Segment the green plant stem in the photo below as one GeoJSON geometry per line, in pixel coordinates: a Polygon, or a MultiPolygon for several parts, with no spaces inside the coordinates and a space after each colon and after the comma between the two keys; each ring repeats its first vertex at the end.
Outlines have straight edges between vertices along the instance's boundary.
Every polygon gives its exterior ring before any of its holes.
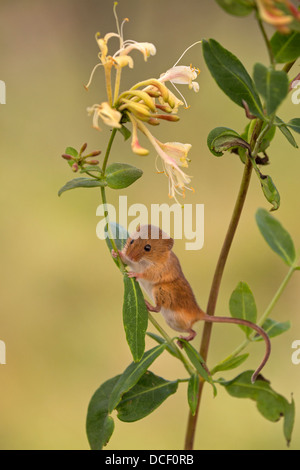
{"type": "Polygon", "coordinates": [[[293,61],[288,63],[286,63],[282,69],[284,71],[287,73],[288,73],[296,62],[296,60],[293,61]]]}
{"type": "Polygon", "coordinates": [[[265,42],[267,49],[271,65],[273,66],[271,67],[275,67],[275,61],[271,45],[262,21],[260,18],[258,12],[257,14],[257,19],[259,27],[265,42]]]}
{"type": "MultiPolygon", "coordinates": [[[[288,272],[277,291],[268,306],[263,314],[257,323],[258,326],[262,326],[271,313],[282,294],[289,282],[293,274],[297,270],[298,266],[297,265],[293,265],[288,272]]],[[[249,335],[249,337],[242,342],[231,354],[218,364],[218,366],[226,361],[235,357],[248,346],[248,345],[254,337],[256,333],[254,332],[249,335]]],[[[215,367],[211,371],[212,376],[213,375],[215,367]]]]}
{"type": "MultiPolygon", "coordinates": [[[[212,284],[206,313],[209,315],[214,315],[221,282],[225,266],[232,243],[244,205],[250,182],[252,171],[252,165],[251,161],[248,157],[245,166],[242,180],[232,216],[229,226],[218,261],[215,272],[212,284]]],[[[196,412],[194,416],[189,412],[188,424],[185,441],[185,450],[192,450],[194,446],[194,442],[196,427],[199,411],[203,388],[204,382],[200,380],[196,412]]],[[[205,323],[203,331],[200,349],[200,354],[206,363],[207,360],[208,352],[212,329],[212,323],[205,323]]]]}
{"type": "Polygon", "coordinates": [[[148,312],[148,316],[149,320],[152,324],[166,341],[170,346],[173,350],[175,348],[178,359],[181,361],[188,372],[191,375],[195,373],[195,371],[190,365],[180,350],[174,343],[172,339],[169,336],[159,324],[150,312],[148,312]]]}
{"type": "Polygon", "coordinates": [[[117,129],[118,128],[113,128],[108,144],[103,162],[102,167],[102,174],[105,175],[106,168],[107,166],[108,160],[113,142],[116,135],[117,129]]]}

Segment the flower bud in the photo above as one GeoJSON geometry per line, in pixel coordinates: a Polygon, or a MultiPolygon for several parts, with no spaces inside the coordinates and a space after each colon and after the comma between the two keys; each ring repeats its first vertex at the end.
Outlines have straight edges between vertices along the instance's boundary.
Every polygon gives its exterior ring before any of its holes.
{"type": "Polygon", "coordinates": [[[66,160],[72,160],[75,158],[70,155],[66,154],[62,154],[62,158],[64,158],[66,160]]]}
{"type": "Polygon", "coordinates": [[[101,154],[101,150],[97,151],[93,151],[90,155],[91,156],[94,156],[92,157],[97,156],[101,154]]]}
{"type": "Polygon", "coordinates": [[[78,164],[75,162],[72,166],[72,168],[73,172],[77,172],[79,168],[78,164]]]}
{"type": "Polygon", "coordinates": [[[87,147],[87,143],[84,143],[81,148],[80,151],[80,155],[85,151],[87,147]]]}
{"type": "Polygon", "coordinates": [[[99,160],[94,159],[92,160],[86,160],[86,163],[90,165],[97,165],[99,164],[99,160]]]}

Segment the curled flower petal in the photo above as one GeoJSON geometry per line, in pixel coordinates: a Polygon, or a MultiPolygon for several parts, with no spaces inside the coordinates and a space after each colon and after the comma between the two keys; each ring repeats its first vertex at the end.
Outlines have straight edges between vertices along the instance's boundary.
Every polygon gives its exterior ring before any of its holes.
{"type": "Polygon", "coordinates": [[[93,113],[93,127],[99,130],[100,129],[98,123],[100,117],[106,125],[115,128],[121,128],[120,119],[121,121],[122,114],[118,111],[110,106],[108,102],[104,102],[99,105],[94,105],[88,109],[88,113],[91,114],[93,113]]]}
{"type": "Polygon", "coordinates": [[[138,50],[143,54],[145,62],[146,60],[147,62],[148,57],[152,56],[156,54],[156,48],[153,43],[145,42],[139,42],[128,40],[124,42],[123,48],[119,50],[116,54],[123,55],[127,55],[133,50],[138,50]]]}
{"type": "Polygon", "coordinates": [[[198,72],[194,68],[186,66],[174,66],[166,72],[160,76],[160,81],[163,82],[169,81],[173,83],[180,84],[188,84],[189,88],[193,88],[193,81],[197,78],[198,74],[198,72]]]}
{"type": "Polygon", "coordinates": [[[185,144],[178,142],[168,142],[164,144],[163,143],[159,143],[160,146],[164,151],[166,153],[173,158],[175,162],[179,165],[183,167],[188,167],[188,161],[189,161],[187,157],[189,152],[191,148],[191,144],[185,144]]]}
{"type": "Polygon", "coordinates": [[[125,56],[114,57],[113,59],[116,65],[122,68],[128,65],[130,69],[131,68],[132,69],[134,65],[133,59],[129,56],[127,56],[123,55],[125,56]]]}

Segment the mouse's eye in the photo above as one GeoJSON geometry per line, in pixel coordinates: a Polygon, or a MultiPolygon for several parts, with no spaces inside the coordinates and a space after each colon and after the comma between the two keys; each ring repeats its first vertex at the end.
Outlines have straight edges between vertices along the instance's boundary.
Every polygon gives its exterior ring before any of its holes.
{"type": "Polygon", "coordinates": [[[151,245],[147,244],[146,246],[145,244],[144,250],[148,252],[151,250],[151,245]]]}
{"type": "Polygon", "coordinates": [[[130,246],[131,245],[134,243],[134,239],[133,238],[130,242],[130,246]]]}

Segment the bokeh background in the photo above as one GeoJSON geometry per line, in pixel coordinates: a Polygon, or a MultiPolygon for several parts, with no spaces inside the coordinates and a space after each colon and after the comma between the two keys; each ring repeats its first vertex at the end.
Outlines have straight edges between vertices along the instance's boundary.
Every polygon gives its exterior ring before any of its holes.
{"type": "MultiPolygon", "coordinates": [[[[75,190],[58,198],[57,190],[74,175],[60,156],[69,145],[79,148],[86,141],[91,149],[105,149],[110,129],[94,130],[85,108],[106,99],[102,71],[98,70],[88,93],[83,86],[97,60],[98,48],[93,34],[116,31],[111,0],[0,0],[0,77],[7,85],[7,104],[0,107],[1,127],[0,138],[1,159],[0,192],[1,204],[0,339],[6,342],[8,364],[0,366],[0,449],[88,449],[85,428],[86,409],[91,396],[101,383],[123,371],[131,360],[122,325],[122,280],[103,242],[96,237],[96,209],[100,202],[99,190],[75,190]]],[[[193,145],[189,170],[196,192],[187,196],[185,203],[205,203],[205,244],[201,252],[185,251],[184,240],[176,242],[175,249],[201,306],[205,308],[215,265],[229,220],[243,170],[238,158],[228,155],[218,159],[211,155],[206,146],[207,133],[214,127],[224,125],[241,131],[246,123],[243,113],[218,88],[207,71],[199,44],[188,52],[182,64],[192,64],[201,69],[199,94],[183,89],[191,108],[180,111],[181,121],[175,125],[164,123],[154,131],[161,140],[189,142],[193,145]]],[[[173,65],[185,48],[201,38],[213,37],[241,58],[250,72],[256,61],[267,61],[266,51],[253,16],[243,19],[228,16],[211,0],[119,0],[118,17],[131,19],[125,26],[125,37],[155,43],[158,52],[145,63],[139,53],[134,53],[135,69],[124,72],[122,85],[124,89],[141,79],[158,76],[173,65]]],[[[253,177],[243,216],[228,262],[219,298],[217,314],[227,315],[230,294],[240,280],[246,281],[254,292],[259,313],[263,312],[287,272],[287,267],[267,246],[256,226],[254,217],[257,207],[269,207],[262,195],[257,179],[253,177]]],[[[210,388],[205,387],[196,440],[197,449],[286,449],[281,423],[271,423],[262,418],[251,401],[233,399],[222,389],[213,400],[210,388]]],[[[185,385],[181,384],[177,394],[169,398],[159,410],[140,422],[127,425],[115,419],[116,429],[107,449],[182,449],[188,410],[185,385]]],[[[273,318],[283,321],[290,319],[292,326],[289,332],[273,340],[272,356],[264,371],[275,389],[289,399],[292,392],[299,411],[300,405],[300,367],[291,363],[292,342],[300,337],[300,310],[299,275],[295,275],[272,314],[273,318]]],[[[299,152],[288,145],[281,134],[275,138],[268,169],[281,193],[281,209],[275,214],[292,235],[299,253],[300,245],[299,201],[299,152]]],[[[109,202],[117,205],[119,194],[128,195],[128,204],[139,202],[146,204],[168,202],[166,177],[155,174],[155,152],[144,158],[133,155],[128,143],[119,134],[110,159],[130,163],[143,169],[145,175],[135,185],[121,192],[109,191],[109,202]]],[[[215,326],[213,333],[208,363],[211,367],[226,356],[243,340],[242,331],[230,326],[215,326]]],[[[185,376],[185,372],[171,356],[164,354],[150,369],[168,379],[185,376]]],[[[233,377],[246,368],[255,368],[263,354],[263,344],[250,348],[251,356],[241,368],[223,375],[227,378],[233,377]]],[[[284,120],[299,116],[299,108],[287,101],[279,114],[284,120]]],[[[300,423],[298,410],[291,449],[300,449],[300,423]]],[[[198,324],[195,346],[199,344],[203,325],[198,324]]],[[[147,338],[147,347],[152,347],[154,342],[147,338]]]]}

